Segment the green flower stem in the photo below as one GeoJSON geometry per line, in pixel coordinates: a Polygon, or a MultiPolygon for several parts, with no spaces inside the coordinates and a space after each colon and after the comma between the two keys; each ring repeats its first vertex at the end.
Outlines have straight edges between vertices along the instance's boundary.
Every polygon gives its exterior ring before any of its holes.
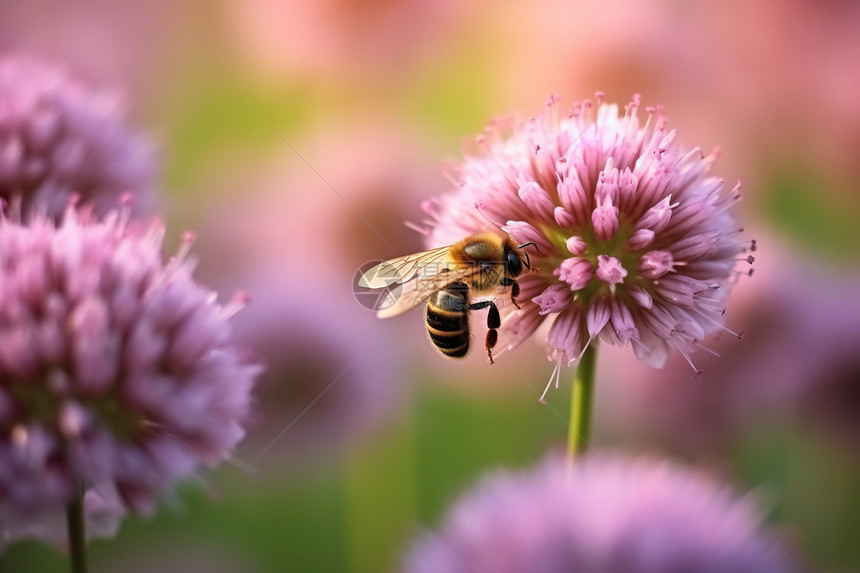
{"type": "Polygon", "coordinates": [[[572,459],[585,453],[589,445],[593,402],[596,355],[595,345],[591,344],[585,351],[576,370],[574,383],[571,396],[571,403],[568,439],[568,450],[572,459]]]}
{"type": "Polygon", "coordinates": [[[69,536],[70,556],[72,573],[88,573],[86,540],[84,506],[84,502],[83,497],[84,493],[83,484],[79,483],[77,490],[68,504],[67,509],[67,524],[69,536]]]}
{"type": "Polygon", "coordinates": [[[402,538],[402,533],[414,525],[418,495],[416,489],[420,480],[416,474],[418,444],[416,407],[404,407],[398,431],[381,440],[367,440],[350,448],[343,457],[345,464],[343,473],[345,489],[345,525],[347,557],[346,570],[357,572],[370,572],[387,571],[391,569],[390,558],[392,540],[402,538]]]}

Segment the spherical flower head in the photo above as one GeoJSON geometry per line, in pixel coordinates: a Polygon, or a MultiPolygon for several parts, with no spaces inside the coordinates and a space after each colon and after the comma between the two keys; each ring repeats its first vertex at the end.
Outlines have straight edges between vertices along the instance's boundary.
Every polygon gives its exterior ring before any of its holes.
{"type": "Polygon", "coordinates": [[[748,498],[740,498],[708,476],[657,460],[591,457],[571,463],[564,457],[551,457],[532,472],[520,474],[501,473],[484,478],[477,487],[462,497],[446,517],[439,533],[425,535],[413,545],[407,557],[405,571],[412,573],[556,573],[561,571],[599,573],[662,573],[672,571],[695,571],[705,573],[771,573],[796,571],[785,549],[761,527],[760,518],[748,498]]]}
{"type": "Polygon", "coordinates": [[[185,259],[191,238],[186,237],[178,254],[165,263],[161,258],[162,225],[136,226],[127,223],[128,214],[114,212],[99,220],[69,208],[61,224],[38,215],[26,223],[0,216],[0,524],[22,515],[40,516],[62,509],[80,481],[105,499],[116,496],[125,509],[150,512],[159,493],[200,466],[214,466],[226,458],[242,437],[252,384],[260,368],[231,343],[229,319],[239,303],[223,306],[216,302],[215,294],[192,280],[192,264],[185,259]]]}
{"type": "Polygon", "coordinates": [[[502,121],[492,124],[478,140],[478,154],[467,158],[453,175],[459,184],[458,192],[426,202],[426,231],[430,246],[444,245],[494,227],[522,243],[534,242],[527,248],[533,271],[519,278],[523,292],[518,300],[522,310],[506,304],[500,337],[510,349],[532,334],[549,313],[555,317],[547,338],[548,358],[560,365],[570,365],[595,340],[632,347],[638,357],[657,367],[664,365],[669,349],[676,348],[687,354],[688,347],[722,326],[723,301],[737,273],[735,267],[749,243],[742,243],[732,208],[739,196],[740,184],[727,192],[722,179],[708,175],[716,154],[705,156],[698,147],[688,151],[676,143],[675,130],[669,130],[661,108],[647,108],[647,121],[640,123],[638,94],[621,112],[617,105],[605,103],[598,92],[596,106],[590,101],[575,102],[568,115],[561,115],[559,100],[550,99],[543,114],[523,122],[502,121]]]}
{"type": "Polygon", "coordinates": [[[156,172],[156,158],[152,144],[126,126],[121,100],[116,94],[84,85],[64,71],[34,59],[18,56],[0,57],[0,197],[8,202],[20,202],[24,214],[35,210],[56,219],[60,218],[71,197],[78,196],[82,205],[91,205],[100,215],[116,207],[120,197],[130,194],[136,211],[147,212],[154,201],[153,185],[156,172]]]}

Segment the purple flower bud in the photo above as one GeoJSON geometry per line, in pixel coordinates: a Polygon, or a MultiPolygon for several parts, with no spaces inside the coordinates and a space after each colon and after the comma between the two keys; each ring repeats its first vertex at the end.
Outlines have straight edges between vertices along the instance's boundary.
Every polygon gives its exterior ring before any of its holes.
{"type": "Polygon", "coordinates": [[[604,200],[596,207],[592,213],[592,220],[596,239],[605,241],[613,238],[619,227],[618,215],[619,209],[613,205],[611,197],[606,196],[604,200]]]}
{"type": "Polygon", "coordinates": [[[649,251],[642,256],[637,263],[636,268],[640,275],[649,279],[656,279],[673,270],[673,258],[671,253],[667,251],[661,251],[649,251]]]}
{"type": "Polygon", "coordinates": [[[566,239],[566,246],[569,252],[575,255],[580,256],[586,253],[588,245],[584,239],[578,236],[574,236],[566,239]]]}
{"type": "Polygon", "coordinates": [[[653,242],[655,235],[654,231],[650,229],[640,229],[633,232],[627,241],[626,246],[631,251],[638,251],[648,246],[653,242]]]}
{"type": "Polygon", "coordinates": [[[588,259],[578,257],[574,257],[564,260],[556,270],[556,274],[560,280],[564,281],[569,284],[570,290],[575,291],[582,289],[594,278],[593,265],[588,259]]]}

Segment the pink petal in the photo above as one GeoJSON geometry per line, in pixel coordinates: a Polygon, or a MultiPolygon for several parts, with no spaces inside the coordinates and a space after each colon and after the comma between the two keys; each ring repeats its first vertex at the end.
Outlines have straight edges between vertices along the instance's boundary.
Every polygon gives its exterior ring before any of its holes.
{"type": "Polygon", "coordinates": [[[627,287],[628,293],[638,305],[646,309],[650,309],[653,304],[653,300],[650,294],[644,289],[638,285],[632,284],[627,287]]]}
{"type": "Polygon", "coordinates": [[[547,239],[545,235],[529,223],[522,221],[508,221],[506,225],[502,226],[502,230],[508,233],[516,239],[520,244],[530,242],[536,243],[540,252],[545,255],[555,251],[554,245],[547,239]]]}
{"type": "Polygon", "coordinates": [[[666,227],[672,215],[672,206],[670,203],[671,197],[667,196],[657,204],[650,208],[637,222],[634,227],[634,230],[645,229],[651,229],[654,233],[658,233],[666,227]]]}
{"type": "Polygon", "coordinates": [[[603,201],[593,211],[591,216],[594,229],[595,235],[598,240],[609,240],[613,238],[619,227],[618,215],[619,211],[618,207],[613,206],[612,200],[610,196],[606,196],[603,201]]]}
{"type": "Polygon", "coordinates": [[[544,290],[540,295],[531,299],[536,304],[540,306],[540,315],[560,312],[569,304],[571,297],[571,292],[569,285],[560,283],[551,285],[544,290]]]}
{"type": "Polygon", "coordinates": [[[555,205],[547,192],[534,181],[523,182],[518,192],[520,199],[527,205],[534,215],[545,221],[550,221],[554,220],[554,213],[555,205]]]}
{"type": "Polygon", "coordinates": [[[604,327],[608,322],[611,314],[608,302],[604,299],[598,299],[591,304],[587,310],[586,321],[587,330],[590,338],[596,338],[604,327]]]}
{"type": "Polygon", "coordinates": [[[578,305],[571,305],[559,314],[553,323],[547,337],[548,359],[566,364],[571,362],[581,353],[583,345],[582,331],[582,311],[578,305]]]}

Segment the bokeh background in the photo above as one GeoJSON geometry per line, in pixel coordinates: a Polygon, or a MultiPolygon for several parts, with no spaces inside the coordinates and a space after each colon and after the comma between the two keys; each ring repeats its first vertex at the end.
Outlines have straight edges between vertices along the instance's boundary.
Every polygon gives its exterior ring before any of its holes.
{"type": "MultiPolygon", "coordinates": [[[[135,125],[158,141],[163,159],[161,208],[173,246],[186,228],[197,232],[198,278],[224,294],[246,289],[254,302],[236,318],[236,335],[270,364],[258,390],[254,420],[233,462],[179,489],[152,518],[127,518],[117,538],[91,543],[92,571],[393,572],[414,534],[436,524],[452,499],[487,469],[529,466],[564,443],[569,387],[550,392],[547,406],[536,400],[551,372],[540,339],[523,345],[490,367],[478,353],[459,363],[444,361],[425,339],[420,313],[380,322],[352,294],[356,271],[368,262],[423,249],[420,236],[402,223],[420,220],[421,199],[452,189],[443,167],[460,156],[461,145],[495,114],[536,114],[551,93],[570,103],[601,90],[622,104],[638,91],[647,105],[662,104],[684,145],[723,150],[716,174],[744,182],[743,224],[759,245],[754,277],[739,280],[727,314],[729,326],[745,335],[711,341],[719,358],[700,352],[693,357],[706,373],[697,379],[680,356],[661,372],[635,362],[629,350],[602,349],[598,365],[595,449],[656,453],[707,468],[762,499],[769,521],[817,570],[860,571],[860,195],[856,192],[860,167],[860,4],[848,0],[708,3],[674,1],[526,2],[382,0],[134,2],[40,0],[0,4],[0,52],[31,54],[61,64],[96,85],[114,86],[125,95],[135,125]]],[[[0,571],[66,571],[63,553],[35,542],[23,542],[0,554],[0,571]]]]}

